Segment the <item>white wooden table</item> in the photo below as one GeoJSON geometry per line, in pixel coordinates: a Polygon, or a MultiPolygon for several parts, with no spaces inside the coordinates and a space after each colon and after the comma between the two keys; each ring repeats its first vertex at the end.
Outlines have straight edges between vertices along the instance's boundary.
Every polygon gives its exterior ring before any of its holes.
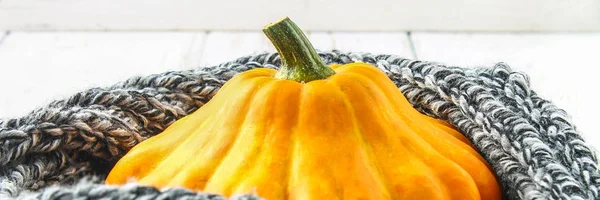
{"type": "MultiPolygon", "coordinates": [[[[0,90],[2,94],[0,101],[0,118],[16,117],[24,115],[35,108],[90,87],[106,86],[136,75],[145,75],[172,70],[181,70],[221,63],[242,56],[263,51],[276,51],[261,32],[22,32],[0,31],[0,90]]],[[[498,62],[507,62],[514,70],[524,72],[530,76],[532,88],[541,96],[552,101],[571,115],[574,123],[586,140],[596,148],[600,148],[600,137],[596,133],[595,127],[600,109],[597,105],[598,75],[596,71],[600,64],[597,60],[600,55],[600,33],[533,33],[521,34],[499,33],[479,33],[377,32],[308,32],[309,36],[316,48],[323,50],[334,49],[394,54],[414,59],[442,62],[448,64],[468,67],[477,66],[490,66],[498,62]]]]}

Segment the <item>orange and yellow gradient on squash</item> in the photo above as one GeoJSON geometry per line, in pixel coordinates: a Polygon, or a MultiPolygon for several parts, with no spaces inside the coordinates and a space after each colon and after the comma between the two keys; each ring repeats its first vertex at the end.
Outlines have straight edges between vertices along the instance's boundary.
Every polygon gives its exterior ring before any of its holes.
{"type": "Polygon", "coordinates": [[[209,102],[195,112],[177,121],[161,133],[140,143],[119,160],[106,179],[106,184],[123,184],[132,178],[140,183],[157,187],[180,187],[227,196],[255,194],[267,200],[300,199],[304,200],[339,199],[418,199],[495,200],[501,198],[500,187],[491,168],[464,136],[447,123],[424,115],[415,110],[389,78],[376,67],[363,63],[326,66],[320,59],[302,31],[286,18],[266,27],[264,31],[280,52],[282,63],[280,71],[263,68],[250,70],[237,75],[227,82],[209,102]]]}

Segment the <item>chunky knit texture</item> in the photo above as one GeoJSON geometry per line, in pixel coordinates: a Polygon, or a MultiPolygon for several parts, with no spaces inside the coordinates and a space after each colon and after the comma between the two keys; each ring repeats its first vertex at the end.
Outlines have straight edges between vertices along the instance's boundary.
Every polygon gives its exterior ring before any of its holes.
{"type": "MultiPolygon", "coordinates": [[[[112,166],[132,147],[145,139],[159,133],[176,120],[196,110],[209,100],[225,82],[237,73],[259,67],[276,68],[281,63],[277,53],[264,53],[238,59],[221,65],[193,70],[169,72],[143,77],[134,77],[108,88],[95,88],[75,94],[66,99],[55,101],[20,118],[0,120],[0,199],[99,199],[189,199],[208,200],[225,199],[220,196],[177,188],[159,190],[134,183],[120,187],[103,185],[102,181],[112,166]]],[[[505,197],[509,199],[600,199],[600,177],[596,155],[583,140],[565,112],[532,91],[526,75],[513,71],[505,64],[500,63],[492,67],[466,68],[446,66],[436,63],[410,60],[392,55],[379,55],[333,51],[319,53],[326,63],[347,63],[359,61],[374,64],[387,74],[416,108],[425,114],[446,120],[458,127],[475,145],[493,167],[502,185],[505,197]]],[[[235,199],[260,199],[250,194],[235,199]]]]}

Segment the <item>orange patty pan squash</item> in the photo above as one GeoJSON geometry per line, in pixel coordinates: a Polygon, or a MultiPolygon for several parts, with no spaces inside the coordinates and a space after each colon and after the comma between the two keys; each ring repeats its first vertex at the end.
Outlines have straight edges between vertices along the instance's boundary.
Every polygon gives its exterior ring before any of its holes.
{"type": "Polygon", "coordinates": [[[106,184],[123,184],[132,179],[140,183],[157,187],[183,187],[199,191],[229,196],[253,193],[268,200],[300,199],[304,200],[341,199],[369,199],[373,200],[402,199],[428,200],[439,199],[472,200],[476,199],[493,200],[501,198],[500,187],[491,168],[464,136],[447,123],[424,115],[415,110],[390,79],[376,67],[363,63],[327,66],[322,61],[304,34],[288,17],[265,27],[264,31],[280,53],[282,64],[280,71],[264,68],[254,69],[239,74],[230,79],[210,101],[195,112],[177,121],[161,133],[138,144],[119,160],[106,179],[106,184]]]}

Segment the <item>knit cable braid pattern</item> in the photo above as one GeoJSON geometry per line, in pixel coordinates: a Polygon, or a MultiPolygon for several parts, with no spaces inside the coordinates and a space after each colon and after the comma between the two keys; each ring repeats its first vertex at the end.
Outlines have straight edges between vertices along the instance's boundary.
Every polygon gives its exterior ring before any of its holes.
{"type": "MultiPolygon", "coordinates": [[[[0,120],[0,199],[191,199],[206,200],[227,199],[222,196],[179,188],[158,189],[133,183],[122,186],[103,185],[104,178],[115,163],[131,148],[142,141],[159,133],[175,121],[195,111],[213,97],[221,86],[235,74],[257,67],[277,68],[280,64],[278,53],[261,53],[214,66],[192,70],[167,72],[143,77],[134,77],[106,88],[92,88],[41,107],[20,118],[0,120]]],[[[469,138],[483,156],[492,166],[501,183],[505,199],[600,199],[600,175],[595,151],[581,138],[567,113],[531,90],[526,74],[512,71],[506,64],[501,63],[488,67],[467,68],[441,65],[437,63],[405,59],[394,55],[381,55],[335,51],[318,53],[327,64],[337,63],[366,62],[376,66],[388,75],[413,106],[421,112],[450,122],[469,138]]],[[[232,199],[261,199],[252,193],[232,199]]]]}

